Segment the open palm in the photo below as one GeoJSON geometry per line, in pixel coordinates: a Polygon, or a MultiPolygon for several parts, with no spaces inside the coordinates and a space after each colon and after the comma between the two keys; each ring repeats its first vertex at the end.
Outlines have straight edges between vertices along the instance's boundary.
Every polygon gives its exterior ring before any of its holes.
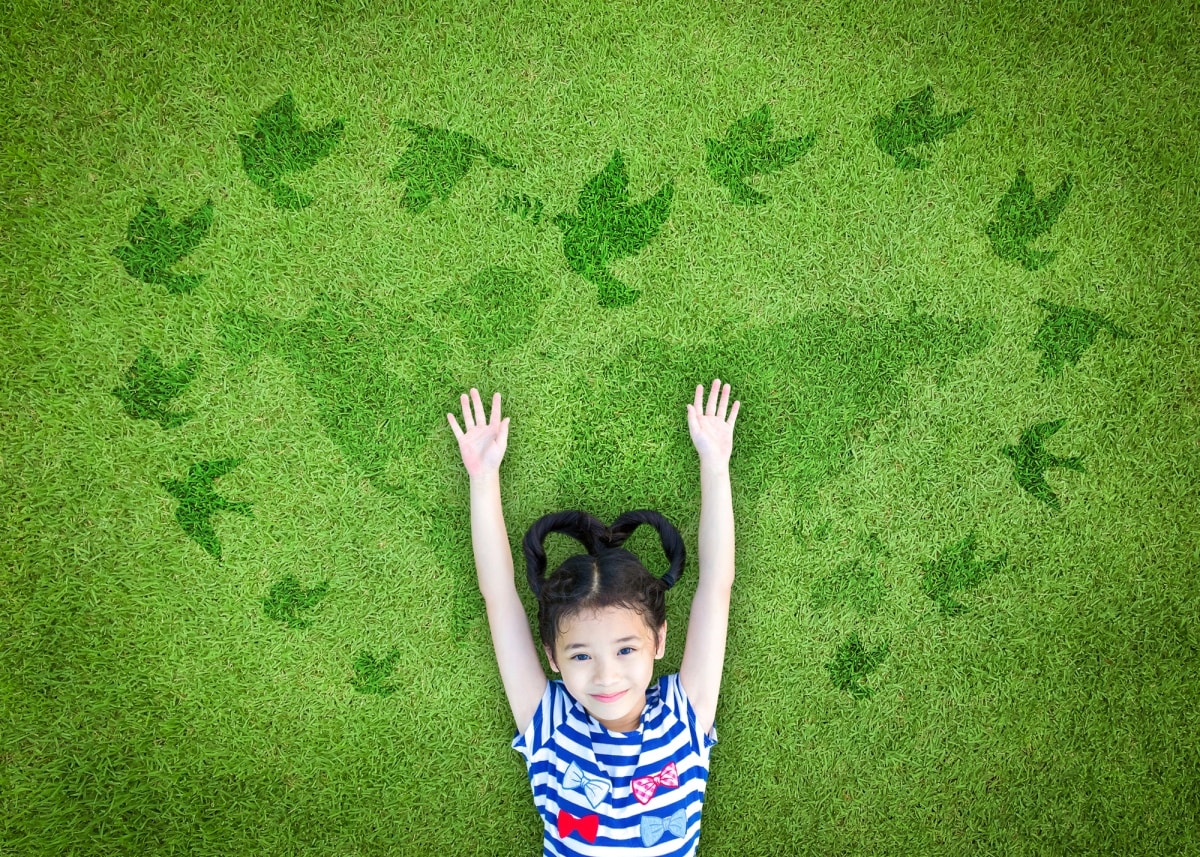
{"type": "Polygon", "coordinates": [[[706,408],[703,403],[703,385],[697,385],[694,404],[687,405],[689,431],[702,463],[728,463],[732,450],[733,432],[741,401],[735,401],[726,419],[730,390],[730,384],[725,384],[722,390],[719,378],[714,381],[706,408]],[[721,390],[721,396],[718,404],[717,390],[721,390]]]}
{"type": "Polygon", "coordinates": [[[509,419],[501,419],[501,393],[494,393],[490,422],[484,419],[485,414],[478,390],[473,387],[470,392],[473,402],[474,414],[467,394],[461,394],[461,401],[465,433],[460,427],[452,414],[447,413],[448,420],[456,436],[464,464],[470,476],[474,477],[490,471],[497,471],[505,453],[507,445],[509,419]]]}

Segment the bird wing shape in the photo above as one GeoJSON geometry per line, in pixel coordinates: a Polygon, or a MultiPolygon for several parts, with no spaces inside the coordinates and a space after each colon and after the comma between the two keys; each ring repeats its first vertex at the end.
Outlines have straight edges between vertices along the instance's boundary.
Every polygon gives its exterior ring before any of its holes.
{"type": "Polygon", "coordinates": [[[1017,479],[1022,488],[1023,488],[1036,498],[1056,509],[1060,508],[1059,500],[1047,483],[1043,470],[1026,470],[1017,472],[1017,479]]]}
{"type": "Polygon", "coordinates": [[[1038,424],[1023,432],[1021,438],[1021,444],[1029,449],[1041,451],[1046,441],[1058,431],[1065,422],[1065,417],[1054,421],[1038,424]]]}
{"type": "Polygon", "coordinates": [[[627,171],[619,149],[617,149],[604,168],[586,182],[578,197],[579,214],[585,217],[590,213],[619,211],[629,204],[627,171]]]}

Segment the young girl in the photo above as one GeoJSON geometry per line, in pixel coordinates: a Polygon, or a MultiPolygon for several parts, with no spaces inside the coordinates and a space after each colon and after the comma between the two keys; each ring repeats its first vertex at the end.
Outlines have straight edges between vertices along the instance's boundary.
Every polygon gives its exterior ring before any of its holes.
{"type": "Polygon", "coordinates": [[[656,511],[626,511],[610,527],[583,511],[567,511],[543,516],[529,529],[523,542],[528,581],[538,600],[538,630],[548,662],[562,680],[548,681],[538,657],[526,615],[515,587],[513,561],[502,513],[498,470],[507,446],[509,418],[501,420],[501,396],[495,392],[488,422],[477,389],[461,396],[465,433],[448,412],[470,480],[472,536],[477,571],[503,684],[517,727],[512,746],[525,757],[535,805],[544,822],[543,855],[598,855],[602,854],[693,855],[696,851],[711,748],[717,741],[714,721],[723,666],[730,595],[734,574],[734,527],[728,465],[739,400],[726,418],[730,388],[715,380],[706,408],[702,408],[703,386],[697,386],[694,404],[687,406],[688,427],[700,459],[699,583],[693,600],[681,671],[652,681],[654,661],[663,658],[666,637],[665,592],[677,581],[685,562],[685,546],[676,528],[656,511]],[[658,580],[621,544],[644,522],[656,528],[671,566],[658,580]],[[547,578],[543,540],[552,531],[579,539],[589,553],[570,557],[547,578]]]}

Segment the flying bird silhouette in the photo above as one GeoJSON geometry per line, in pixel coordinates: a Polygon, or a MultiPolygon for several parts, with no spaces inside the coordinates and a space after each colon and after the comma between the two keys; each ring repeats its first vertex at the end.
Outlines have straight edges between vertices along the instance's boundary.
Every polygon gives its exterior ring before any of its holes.
{"type": "Polygon", "coordinates": [[[147,283],[165,286],[170,294],[188,293],[203,281],[205,275],[175,274],[170,269],[196,248],[206,235],[212,222],[213,208],[211,199],[189,216],[176,224],[153,197],[149,197],[127,227],[127,244],[114,248],[111,253],[121,261],[129,274],[147,283]]]}
{"type": "Polygon", "coordinates": [[[338,118],[321,128],[309,131],[304,130],[297,118],[293,97],[289,90],[256,119],[254,136],[239,134],[237,140],[242,151],[243,167],[252,181],[271,193],[273,202],[277,207],[287,209],[302,209],[311,204],[314,199],[282,183],[281,178],[285,173],[307,170],[328,154],[341,138],[343,131],[343,122],[338,118]]]}
{"type": "Polygon", "coordinates": [[[211,523],[211,517],[215,512],[228,511],[250,515],[250,503],[228,501],[213,490],[212,482],[236,468],[242,459],[226,459],[213,461],[202,461],[191,466],[187,479],[183,481],[169,479],[160,481],[168,492],[180,502],[174,515],[185,533],[219,561],[221,559],[219,542],[211,523]]]}
{"type": "Polygon", "coordinates": [[[833,660],[824,665],[834,685],[839,689],[848,691],[857,698],[870,697],[874,692],[860,680],[876,670],[888,654],[889,646],[885,643],[875,650],[867,651],[860,640],[858,633],[854,632],[839,647],[833,660]]]}
{"type": "Polygon", "coordinates": [[[191,410],[180,413],[168,410],[168,404],[183,393],[196,374],[199,364],[199,355],[194,355],[167,370],[158,355],[143,345],[135,361],[125,372],[125,384],[110,390],[112,394],[121,401],[124,410],[130,417],[157,421],[164,430],[174,428],[190,419],[195,413],[191,410]]]}
{"type": "Polygon", "coordinates": [[[733,123],[724,140],[705,138],[706,155],[705,162],[710,176],[730,192],[732,202],[741,205],[751,205],[763,203],[769,200],[768,196],[753,189],[745,181],[745,177],[779,171],[797,161],[813,147],[817,134],[813,132],[803,137],[774,141],[769,141],[773,128],[768,105],[764,104],[760,109],[733,123]]]}
{"type": "Polygon", "coordinates": [[[420,124],[402,119],[400,124],[417,135],[416,141],[406,149],[400,160],[388,174],[387,179],[394,181],[406,180],[406,188],[401,203],[416,213],[422,213],[435,197],[445,200],[470,169],[476,156],[484,158],[490,165],[514,170],[518,166],[502,158],[472,137],[462,133],[420,124]]]}
{"type": "Polygon", "coordinates": [[[1045,471],[1052,467],[1061,467],[1084,472],[1080,456],[1061,458],[1044,450],[1044,443],[1065,423],[1065,417],[1055,421],[1037,424],[1022,432],[1018,446],[1006,445],[1000,451],[1013,460],[1016,480],[1021,487],[1035,497],[1049,505],[1056,510],[1060,509],[1060,502],[1045,480],[1045,471]]]}
{"type": "Polygon", "coordinates": [[[1027,270],[1035,270],[1056,257],[1057,251],[1038,252],[1029,248],[1027,244],[1049,231],[1068,201],[1074,182],[1074,177],[1068,173],[1056,188],[1041,201],[1036,200],[1032,183],[1027,179],[1024,170],[1020,169],[1014,182],[998,203],[995,216],[985,230],[995,252],[1002,259],[1019,261],[1027,270]]]}
{"type": "Polygon", "coordinates": [[[611,261],[636,254],[653,239],[667,218],[673,194],[673,181],[668,181],[657,194],[637,204],[629,204],[627,172],[619,148],[602,171],[587,181],[578,198],[578,214],[558,213],[551,219],[563,232],[563,250],[571,269],[599,287],[599,303],[603,308],[630,305],[640,297],[640,291],[631,289],[611,274],[605,267],[611,261]]]}
{"type": "Polygon", "coordinates": [[[399,688],[393,683],[384,683],[391,676],[401,656],[400,649],[394,649],[382,658],[377,658],[365,650],[361,651],[354,661],[355,676],[351,682],[352,687],[359,693],[372,693],[382,696],[390,696],[399,688]]]}
{"type": "Polygon", "coordinates": [[[1035,303],[1048,314],[1027,349],[1043,351],[1039,366],[1042,376],[1061,373],[1065,363],[1077,364],[1084,351],[1093,344],[1098,333],[1106,328],[1114,338],[1131,339],[1133,335],[1098,314],[1082,308],[1058,305],[1039,298],[1035,303]]]}
{"type": "Polygon", "coordinates": [[[924,564],[925,571],[922,581],[922,590],[930,598],[937,602],[942,613],[946,615],[957,615],[967,611],[966,606],[952,599],[951,593],[975,588],[1007,564],[1007,552],[983,562],[974,558],[976,536],[973,532],[960,542],[943,550],[942,554],[935,560],[924,564]]]}
{"type": "Polygon", "coordinates": [[[306,589],[301,587],[297,578],[290,573],[273,585],[267,598],[263,599],[264,613],[271,619],[285,623],[292,629],[303,629],[312,626],[312,621],[301,618],[300,613],[313,608],[324,598],[330,588],[328,579],[318,586],[306,589]]]}
{"type": "Polygon", "coordinates": [[[876,116],[873,121],[874,139],[879,149],[894,158],[898,167],[905,170],[919,169],[925,165],[925,161],[907,151],[910,147],[925,143],[935,142],[955,131],[967,121],[973,113],[973,108],[953,113],[934,114],[934,99],[932,86],[926,86],[923,90],[896,103],[890,116],[876,116]]]}

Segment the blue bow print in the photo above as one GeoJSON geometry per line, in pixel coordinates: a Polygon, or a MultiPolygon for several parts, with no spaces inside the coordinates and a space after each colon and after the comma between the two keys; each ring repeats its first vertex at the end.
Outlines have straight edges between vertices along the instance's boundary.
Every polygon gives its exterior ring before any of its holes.
{"type": "Polygon", "coordinates": [[[643,845],[648,847],[657,843],[665,831],[670,833],[679,838],[683,838],[686,834],[687,822],[687,807],[680,809],[672,815],[662,818],[651,816],[642,816],[640,824],[640,832],[643,845]]]}
{"type": "Polygon", "coordinates": [[[585,775],[575,762],[571,762],[567,770],[563,780],[564,787],[569,790],[579,789],[583,791],[592,807],[597,808],[611,789],[611,783],[603,778],[590,778],[585,775]]]}

